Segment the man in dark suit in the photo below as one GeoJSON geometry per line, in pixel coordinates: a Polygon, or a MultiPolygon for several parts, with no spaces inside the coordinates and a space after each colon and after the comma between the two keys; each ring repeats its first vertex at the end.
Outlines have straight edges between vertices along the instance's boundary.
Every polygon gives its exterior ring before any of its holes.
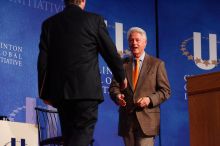
{"type": "Polygon", "coordinates": [[[154,137],[158,134],[159,130],[160,118],[160,109],[159,105],[169,98],[170,94],[170,87],[165,68],[164,62],[158,59],[147,54],[144,50],[146,46],[147,42],[147,38],[146,33],[143,29],[136,27],[132,27],[128,32],[128,40],[130,49],[132,53],[132,57],[124,59],[124,68],[126,72],[126,76],[128,80],[128,84],[127,88],[122,92],[117,81],[118,80],[113,80],[111,84],[109,89],[111,98],[120,106],[119,111],[119,136],[122,136],[125,144],[125,146],[154,146],[154,137]]]}
{"type": "Polygon", "coordinates": [[[103,18],[96,14],[83,11],[87,0],[65,0],[66,7],[63,11],[49,18],[43,22],[39,46],[40,50],[38,58],[38,72],[39,90],[40,98],[44,100],[45,103],[50,104],[58,109],[65,146],[88,146],[93,137],[94,128],[97,121],[98,106],[103,100],[101,81],[98,60],[98,54],[100,53],[113,73],[116,79],[120,84],[122,89],[126,88],[127,84],[121,58],[118,54],[114,44],[110,38],[103,18]]]}

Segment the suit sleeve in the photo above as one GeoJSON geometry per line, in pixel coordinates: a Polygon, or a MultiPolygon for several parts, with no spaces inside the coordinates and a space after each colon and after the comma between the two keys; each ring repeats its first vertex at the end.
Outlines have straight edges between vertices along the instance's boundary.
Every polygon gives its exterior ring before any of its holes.
{"type": "Polygon", "coordinates": [[[171,91],[169,82],[166,71],[164,62],[160,62],[160,63],[157,70],[156,81],[156,92],[155,92],[150,95],[149,96],[151,100],[151,106],[154,107],[160,104],[166,100],[170,97],[171,91]]]}
{"type": "Polygon", "coordinates": [[[112,80],[112,81],[109,88],[109,93],[112,100],[117,104],[116,97],[117,95],[121,93],[120,89],[119,84],[113,77],[112,80]]]}
{"type": "Polygon", "coordinates": [[[115,46],[108,33],[106,26],[102,17],[100,17],[98,29],[98,41],[100,48],[99,48],[100,50],[99,51],[102,56],[106,62],[107,64],[110,68],[117,82],[121,83],[125,78],[125,74],[124,72],[122,60],[117,52],[117,50],[115,46]]]}
{"type": "Polygon", "coordinates": [[[38,89],[39,97],[42,98],[41,95],[42,90],[43,90],[45,78],[46,76],[47,59],[48,46],[47,39],[48,39],[48,35],[46,30],[46,26],[44,22],[42,25],[41,35],[40,36],[39,48],[39,52],[37,64],[38,74],[38,89]]]}

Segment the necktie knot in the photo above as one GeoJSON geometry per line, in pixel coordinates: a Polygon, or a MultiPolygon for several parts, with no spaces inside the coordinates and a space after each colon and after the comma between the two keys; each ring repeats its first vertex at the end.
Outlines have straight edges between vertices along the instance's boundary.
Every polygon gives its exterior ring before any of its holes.
{"type": "Polygon", "coordinates": [[[139,59],[135,59],[134,62],[135,66],[139,61],[139,59]]]}

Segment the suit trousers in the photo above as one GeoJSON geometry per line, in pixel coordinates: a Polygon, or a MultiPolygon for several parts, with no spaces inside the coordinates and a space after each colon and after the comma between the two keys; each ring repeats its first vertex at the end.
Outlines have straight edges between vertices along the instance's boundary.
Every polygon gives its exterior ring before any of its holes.
{"type": "Polygon", "coordinates": [[[146,136],[143,132],[138,121],[135,113],[133,113],[133,121],[132,121],[130,129],[128,133],[126,134],[128,135],[123,136],[123,138],[125,146],[154,146],[154,136],[146,136]]]}
{"type": "Polygon", "coordinates": [[[90,100],[67,100],[62,102],[61,103],[59,107],[58,105],[58,110],[60,119],[61,129],[64,140],[64,146],[88,146],[92,140],[93,138],[94,129],[97,121],[98,111],[98,106],[99,102],[98,101],[90,100]]]}

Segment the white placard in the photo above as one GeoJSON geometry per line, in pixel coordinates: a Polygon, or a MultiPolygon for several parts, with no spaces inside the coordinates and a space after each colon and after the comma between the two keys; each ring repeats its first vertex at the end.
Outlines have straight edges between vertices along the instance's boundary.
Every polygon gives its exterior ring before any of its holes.
{"type": "Polygon", "coordinates": [[[37,125],[25,123],[14,122],[6,121],[1,121],[0,119],[0,146],[38,146],[38,130],[37,125]]]}

